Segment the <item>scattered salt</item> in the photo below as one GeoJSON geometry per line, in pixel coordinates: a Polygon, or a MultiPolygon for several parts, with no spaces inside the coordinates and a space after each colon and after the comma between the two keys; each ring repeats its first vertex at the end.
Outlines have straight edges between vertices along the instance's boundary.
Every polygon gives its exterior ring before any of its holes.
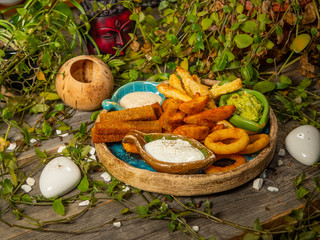
{"type": "Polygon", "coordinates": [[[280,150],[279,148],[278,156],[283,157],[284,157],[286,152],[285,153],[285,149],[281,148],[280,150]]]}
{"type": "Polygon", "coordinates": [[[130,191],[130,187],[126,186],[122,191],[126,192],[130,191]]]}
{"type": "Polygon", "coordinates": [[[26,179],[26,183],[30,186],[34,186],[35,183],[35,179],[30,177],[29,177],[26,179]]]}
{"type": "Polygon", "coordinates": [[[192,226],[192,228],[195,232],[199,232],[200,229],[199,226],[192,226]]]}
{"type": "Polygon", "coordinates": [[[21,189],[25,191],[27,193],[31,191],[32,189],[32,187],[28,185],[24,184],[21,186],[21,189]]]}
{"type": "Polygon", "coordinates": [[[282,166],[283,165],[283,161],[282,160],[278,160],[278,166],[282,166]]]}
{"type": "Polygon", "coordinates": [[[116,227],[121,227],[121,222],[115,222],[112,224],[116,227]]]}
{"type": "Polygon", "coordinates": [[[56,134],[58,135],[61,134],[61,130],[56,130],[56,134]]]}
{"type": "Polygon", "coordinates": [[[253,185],[253,189],[258,190],[260,190],[262,188],[263,182],[264,181],[263,178],[258,178],[254,180],[253,185]]]}
{"type": "Polygon", "coordinates": [[[37,139],[33,138],[31,138],[30,141],[31,145],[32,144],[37,142],[37,139]]]}
{"type": "Polygon", "coordinates": [[[106,172],[105,172],[101,174],[101,176],[104,180],[104,181],[108,182],[111,181],[111,176],[106,172]]]}
{"type": "Polygon", "coordinates": [[[89,200],[86,200],[81,202],[80,201],[79,206],[87,206],[91,203],[90,202],[89,200]]]}
{"type": "Polygon", "coordinates": [[[267,189],[271,192],[277,192],[280,190],[276,187],[269,186],[267,189]]]}

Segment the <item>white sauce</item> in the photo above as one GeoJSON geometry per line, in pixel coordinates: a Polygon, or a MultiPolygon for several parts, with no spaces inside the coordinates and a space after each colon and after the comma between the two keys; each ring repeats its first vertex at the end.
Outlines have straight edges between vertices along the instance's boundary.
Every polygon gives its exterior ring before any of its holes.
{"type": "Polygon", "coordinates": [[[160,161],[167,162],[178,163],[195,161],[199,160],[203,160],[205,158],[203,154],[200,150],[193,146],[189,142],[180,139],[174,140],[167,140],[163,138],[148,143],[144,145],[144,150],[154,158],[160,161]]]}
{"type": "Polygon", "coordinates": [[[134,92],[127,94],[121,98],[120,103],[121,106],[126,109],[129,108],[139,107],[149,105],[157,102],[161,103],[162,99],[162,97],[161,96],[151,92],[134,92]]]}

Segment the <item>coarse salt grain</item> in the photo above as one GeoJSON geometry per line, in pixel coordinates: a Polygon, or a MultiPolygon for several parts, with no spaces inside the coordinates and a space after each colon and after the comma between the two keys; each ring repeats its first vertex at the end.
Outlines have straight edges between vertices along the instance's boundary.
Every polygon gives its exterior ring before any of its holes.
{"type": "Polygon", "coordinates": [[[271,192],[277,192],[280,190],[276,187],[269,186],[267,189],[271,192]]]}
{"type": "Polygon", "coordinates": [[[21,187],[21,189],[25,191],[27,193],[31,191],[32,189],[32,187],[26,184],[23,184],[21,187]]]}
{"type": "Polygon", "coordinates": [[[200,229],[199,226],[192,226],[192,228],[195,232],[199,232],[200,229]]]}
{"type": "Polygon", "coordinates": [[[282,160],[278,160],[278,166],[282,166],[283,165],[283,161],[282,160]]]}
{"type": "Polygon", "coordinates": [[[91,203],[90,202],[89,200],[86,200],[81,202],[80,201],[79,206],[87,206],[91,203]]]}
{"type": "Polygon", "coordinates": [[[117,227],[121,227],[121,222],[115,222],[114,221],[113,226],[117,227]]]}
{"type": "Polygon", "coordinates": [[[283,157],[285,156],[285,149],[281,148],[280,150],[279,148],[278,156],[283,157]]]}
{"type": "Polygon", "coordinates": [[[101,176],[104,180],[104,181],[108,182],[111,181],[111,176],[106,172],[105,172],[101,174],[101,176]]]}
{"type": "Polygon", "coordinates": [[[29,177],[26,179],[26,183],[30,186],[34,186],[35,183],[35,179],[30,177],[29,177]]]}
{"type": "Polygon", "coordinates": [[[130,187],[126,186],[122,191],[126,192],[130,191],[130,187]]]}
{"type": "Polygon", "coordinates": [[[254,180],[253,185],[253,189],[258,190],[260,190],[262,188],[263,182],[264,181],[263,178],[258,178],[254,180]]]}
{"type": "Polygon", "coordinates": [[[31,145],[32,144],[37,142],[37,139],[33,138],[31,138],[30,141],[31,145]]]}

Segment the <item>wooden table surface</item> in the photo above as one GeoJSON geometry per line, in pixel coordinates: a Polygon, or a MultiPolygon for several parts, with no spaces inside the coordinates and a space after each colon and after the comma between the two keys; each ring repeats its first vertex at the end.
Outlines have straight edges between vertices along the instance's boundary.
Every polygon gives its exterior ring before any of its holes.
{"type": "MultiPolygon", "coordinates": [[[[303,202],[297,199],[293,183],[293,178],[304,171],[310,178],[319,176],[320,170],[316,168],[305,166],[292,158],[287,152],[284,157],[278,156],[279,149],[284,149],[284,140],[287,134],[299,124],[293,121],[284,123],[279,122],[279,128],[276,152],[272,161],[266,169],[267,176],[260,191],[253,189],[253,180],[235,189],[206,196],[192,197],[193,202],[200,205],[200,209],[203,209],[203,202],[209,200],[212,204],[212,214],[221,219],[247,226],[252,226],[257,218],[266,226],[278,223],[283,215],[287,214],[293,209],[302,207],[303,202]],[[272,192],[266,188],[270,186],[277,187],[280,191],[272,192]],[[280,167],[278,163],[280,159],[283,163],[280,167]]],[[[14,224],[32,227],[27,219],[18,220],[11,212],[6,212],[0,217],[11,223],[12,227],[0,222],[1,239],[80,239],[111,239],[115,240],[122,239],[192,239],[178,230],[173,232],[168,229],[168,221],[162,220],[135,219],[123,221],[128,217],[121,215],[122,206],[114,200],[101,200],[93,207],[80,216],[69,223],[62,223],[44,226],[48,228],[56,229],[61,232],[44,232],[14,227],[14,224]],[[111,221],[121,221],[121,227],[114,226],[111,221]],[[84,230],[88,230],[79,235],[70,233],[84,230]]],[[[199,226],[199,235],[206,238],[214,236],[218,239],[239,239],[243,230],[223,224],[215,223],[203,217],[185,219],[190,226],[199,226]]],[[[54,212],[51,206],[31,206],[24,206],[26,214],[44,220],[59,219],[62,217],[54,212]]],[[[58,148],[68,142],[72,135],[62,138],[57,138],[41,142],[38,146],[41,151],[45,150],[49,153],[56,152],[58,148]]],[[[79,128],[81,122],[88,122],[92,112],[83,112],[77,111],[75,115],[66,122],[74,129],[79,128]]],[[[31,159],[36,158],[34,149],[30,148],[29,150],[21,154],[18,160],[21,165],[31,159]]],[[[70,216],[84,209],[76,201],[66,207],[66,216],[70,216]]],[[[37,181],[29,195],[36,195],[40,193],[39,186],[39,178],[42,168],[30,175],[37,181]]],[[[145,205],[144,200],[135,194],[128,198],[138,205],[145,205]]],[[[21,137],[16,132],[11,132],[8,138],[12,141],[21,137]]],[[[93,179],[103,180],[100,176],[102,172],[97,171],[90,175],[93,179]]],[[[182,203],[190,202],[190,197],[177,197],[182,203]]],[[[1,200],[0,209],[4,210],[7,203],[1,200]]],[[[27,120],[32,123],[38,119],[36,115],[27,120]]],[[[24,166],[26,170],[31,169],[36,163],[24,166]]],[[[63,197],[69,196],[79,191],[75,190],[63,197]]],[[[169,207],[177,203],[166,201],[169,207]]]]}

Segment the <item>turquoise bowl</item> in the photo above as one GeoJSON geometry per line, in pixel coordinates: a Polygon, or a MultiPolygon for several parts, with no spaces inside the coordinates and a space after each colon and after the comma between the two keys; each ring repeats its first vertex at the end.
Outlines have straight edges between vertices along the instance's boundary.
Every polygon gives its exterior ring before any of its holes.
{"type": "Polygon", "coordinates": [[[121,99],[121,98],[125,96],[126,94],[134,92],[151,92],[160,95],[162,98],[161,104],[167,98],[162,94],[160,93],[156,87],[161,83],[156,82],[142,81],[136,81],[124,85],[117,89],[110,99],[105,99],[102,103],[102,107],[107,110],[109,111],[114,110],[120,110],[125,109],[119,104],[121,99]]]}

